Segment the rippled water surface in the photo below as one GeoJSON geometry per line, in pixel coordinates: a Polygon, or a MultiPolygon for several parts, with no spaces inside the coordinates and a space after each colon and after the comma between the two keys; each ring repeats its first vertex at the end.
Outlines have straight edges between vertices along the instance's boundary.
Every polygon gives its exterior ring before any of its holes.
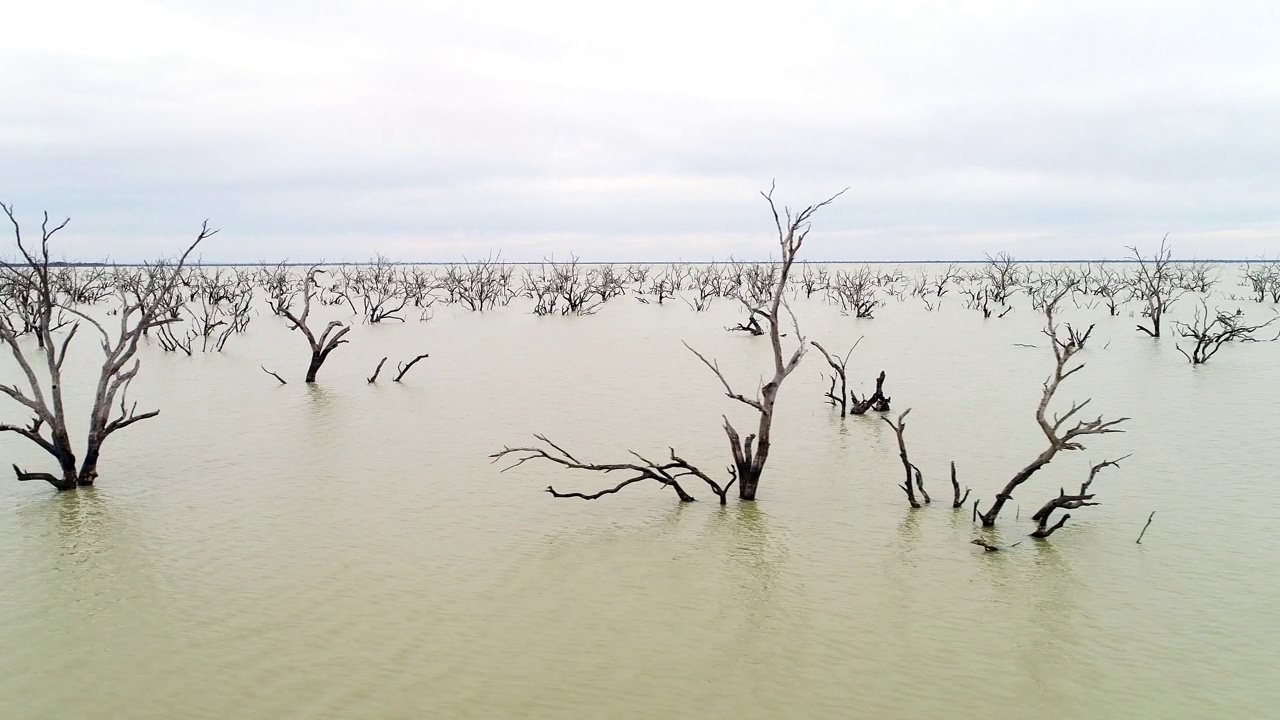
{"type": "MultiPolygon", "coordinates": [[[[1017,492],[993,538],[1010,549],[982,553],[969,510],[952,511],[945,468],[952,459],[983,504],[1044,446],[1032,417],[1042,381],[1053,365],[1038,316],[1023,304],[1004,319],[984,319],[952,294],[938,313],[894,299],[871,320],[855,320],[816,300],[794,302],[805,335],[841,352],[864,335],[849,367],[862,392],[884,368],[896,412],[910,407],[908,444],[936,499],[930,508],[907,509],[892,430],[873,416],[842,418],[823,402],[822,357],[812,352],[781,391],[773,454],[756,503],[719,507],[705,488],[688,485],[701,502],[680,506],[669,491],[641,484],[595,502],[553,499],[542,488],[595,490],[608,480],[531,463],[505,473],[486,456],[543,432],[584,460],[625,461],[628,448],[655,457],[672,445],[688,460],[722,475],[729,456],[720,415],[748,420],[680,341],[696,346],[748,390],[770,365],[766,339],[725,332],[740,312],[722,300],[705,313],[618,298],[593,317],[533,317],[521,303],[483,316],[445,307],[428,323],[356,327],[310,388],[302,384],[306,342],[266,313],[220,355],[182,357],[148,349],[133,396],[162,415],[111,438],[97,488],[58,495],[47,484],[0,482],[0,718],[24,718],[816,717],[988,718],[1275,717],[1280,703],[1280,593],[1274,507],[1279,506],[1280,344],[1234,345],[1194,370],[1175,350],[1172,337],[1153,342],[1101,308],[1071,311],[1069,320],[1098,323],[1081,371],[1063,386],[1062,401],[1092,397],[1099,413],[1132,416],[1127,433],[1087,439],[1088,450],[1063,454],[1017,492]],[[1049,543],[1026,539],[1029,514],[1062,487],[1078,486],[1092,461],[1132,456],[1093,483],[1102,506],[1081,509],[1049,543]],[[400,384],[364,382],[381,356],[395,361],[431,352],[400,384]],[[1153,509],[1157,515],[1142,545],[1133,542],[1153,509]],[[291,379],[281,387],[259,365],[291,379]]],[[[0,437],[0,459],[42,469],[49,462],[13,437],[0,437]]],[[[87,361],[67,383],[79,396],[87,392],[87,361]]],[[[1271,306],[1222,302],[1266,318],[1271,306]]],[[[6,354],[0,368],[9,383],[16,372],[6,354]]],[[[97,353],[81,338],[80,360],[97,353]]]]}

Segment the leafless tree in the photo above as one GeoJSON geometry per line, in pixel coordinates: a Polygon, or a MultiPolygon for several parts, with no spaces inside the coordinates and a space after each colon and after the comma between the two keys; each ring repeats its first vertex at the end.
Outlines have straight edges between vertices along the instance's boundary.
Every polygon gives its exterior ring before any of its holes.
{"type": "Polygon", "coordinates": [[[12,432],[30,440],[57,460],[61,474],[27,473],[14,466],[19,480],[42,479],[61,491],[92,485],[98,476],[98,464],[102,447],[109,436],[135,423],[158,416],[159,410],[137,413],[137,404],[128,404],[127,389],[141,368],[136,356],[143,331],[171,321],[165,315],[184,263],[198,244],[215,233],[205,221],[199,234],[175,263],[162,261],[146,266],[143,280],[136,286],[119,290],[118,331],[110,333],[100,321],[69,304],[61,307],[78,318],[57,345],[54,340],[54,318],[60,304],[54,290],[49,245],[53,236],[67,225],[68,220],[50,228],[48,213],[44,215],[38,247],[28,247],[11,205],[0,205],[12,224],[21,261],[3,264],[9,275],[21,278],[38,298],[38,315],[34,332],[41,338],[40,358],[29,358],[9,318],[0,315],[0,341],[5,342],[27,381],[27,388],[0,384],[0,392],[25,408],[34,415],[28,425],[0,424],[0,432],[12,432]],[[103,357],[89,418],[84,457],[78,468],[68,426],[62,374],[69,347],[83,321],[99,332],[103,357]],[[43,364],[44,378],[36,374],[37,364],[43,364]]]}
{"type": "Polygon", "coordinates": [[[390,320],[405,322],[400,314],[408,303],[409,295],[404,285],[403,276],[396,264],[381,254],[377,254],[372,262],[354,269],[350,284],[346,288],[346,292],[356,294],[361,300],[361,309],[356,311],[353,302],[352,309],[360,314],[365,323],[374,324],[390,320]]]}
{"type": "Polygon", "coordinates": [[[59,294],[65,298],[68,303],[75,305],[94,305],[110,296],[112,289],[106,268],[99,266],[85,266],[79,267],[67,266],[54,270],[52,280],[59,294]]]}
{"type": "Polygon", "coordinates": [[[1122,432],[1117,426],[1129,419],[1105,420],[1101,415],[1092,421],[1076,420],[1074,424],[1069,424],[1092,400],[1076,402],[1064,414],[1049,416],[1050,406],[1061,384],[1068,378],[1084,368],[1084,364],[1072,365],[1073,359],[1083,348],[1060,332],[1054,313],[1057,305],[1068,291],[1048,303],[1045,309],[1046,322],[1045,335],[1049,338],[1055,361],[1054,370],[1045,382],[1036,413],[1037,423],[1048,441],[1048,447],[1028,465],[1014,475],[997,495],[991,507],[981,517],[983,526],[993,526],[1003,506],[1012,497],[1012,493],[1038,470],[1049,463],[1060,451],[1079,450],[1085,448],[1078,440],[1086,436],[1122,432]]]}
{"type": "MultiPolygon", "coordinates": [[[[922,504],[917,500],[914,487],[918,487],[923,492],[923,477],[919,470],[910,462],[904,436],[906,428],[905,419],[911,411],[910,407],[901,414],[896,423],[887,416],[881,419],[892,428],[895,434],[899,450],[899,456],[904,468],[906,480],[899,487],[904,491],[912,508],[920,508],[922,504]]],[[[927,494],[923,494],[926,503],[930,502],[927,494]]]]}
{"type": "Polygon", "coordinates": [[[308,270],[302,291],[303,299],[303,306],[301,314],[295,314],[287,302],[276,301],[275,311],[289,320],[292,324],[292,329],[302,332],[309,344],[311,351],[311,357],[305,376],[305,383],[314,383],[318,371],[332,351],[340,345],[349,342],[343,338],[352,329],[340,321],[335,320],[330,322],[318,337],[307,323],[318,284],[315,277],[324,271],[314,266],[308,270]]]}
{"type": "Polygon", "coordinates": [[[1091,467],[1087,480],[1083,482],[1078,493],[1068,496],[1061,487],[1059,495],[1045,503],[1031,518],[1037,525],[1037,529],[1030,536],[1034,538],[1045,539],[1062,527],[1071,516],[1069,513],[1064,513],[1055,524],[1049,525],[1054,511],[1075,509],[1100,504],[1093,501],[1096,495],[1089,492],[1091,484],[1102,469],[1111,466],[1118,467],[1120,462],[1130,456],[1127,455],[1116,460],[1105,460],[1091,467]]]}
{"type": "Polygon", "coordinates": [[[1274,261],[1259,260],[1246,262],[1242,272],[1244,285],[1250,288],[1255,299],[1259,303],[1264,303],[1270,295],[1272,302],[1280,303],[1280,266],[1274,261]]]}
{"type": "Polygon", "coordinates": [[[649,286],[644,292],[655,297],[659,305],[663,304],[665,300],[675,297],[685,284],[689,270],[688,266],[683,263],[671,263],[666,266],[661,273],[653,276],[649,286]]]}
{"type": "Polygon", "coordinates": [[[511,282],[514,270],[501,260],[501,256],[490,255],[488,258],[472,262],[468,261],[462,266],[451,265],[446,268],[439,282],[449,302],[457,303],[471,311],[484,312],[507,304],[512,298],[511,282]]]}
{"type": "Polygon", "coordinates": [[[751,407],[758,416],[758,430],[743,439],[728,417],[724,418],[724,430],[730,442],[733,459],[729,483],[721,484],[672,453],[670,463],[656,463],[637,455],[641,463],[601,464],[579,462],[569,453],[542,436],[536,436],[546,447],[505,448],[492,456],[496,460],[510,456],[519,457],[517,465],[532,459],[543,459],[569,468],[605,473],[623,471],[635,474],[616,486],[594,494],[563,493],[547,488],[556,497],[574,497],[594,499],[644,480],[653,480],[673,489],[683,502],[694,499],[678,483],[680,477],[693,476],[708,484],[724,504],[729,489],[737,483],[740,500],[755,501],[760,480],[771,449],[771,431],[778,392],[783,382],[796,368],[805,354],[806,342],[799,336],[797,346],[788,358],[782,349],[781,314],[785,308],[784,296],[792,266],[810,229],[810,220],[817,211],[831,203],[843,192],[794,213],[788,208],[779,209],[774,200],[772,187],[764,196],[773,214],[781,251],[781,259],[769,304],[762,312],[767,325],[774,363],[774,376],[760,388],[753,398],[734,391],[716,363],[689,347],[691,351],[714,373],[724,387],[727,397],[751,407]]]}
{"type": "Polygon", "coordinates": [[[700,312],[707,311],[715,298],[724,294],[724,278],[721,272],[721,268],[714,264],[709,264],[691,270],[689,277],[689,289],[695,293],[693,298],[684,298],[685,302],[695,311],[700,312]]]}
{"type": "Polygon", "coordinates": [[[626,291],[626,279],[616,266],[611,264],[606,264],[588,271],[588,284],[590,289],[599,299],[599,303],[604,303],[613,298],[625,295],[626,291]]]}
{"type": "Polygon", "coordinates": [[[1177,281],[1179,288],[1186,291],[1207,294],[1220,282],[1221,274],[1217,267],[1207,261],[1192,261],[1192,262],[1176,267],[1177,281]]]}
{"type": "Polygon", "coordinates": [[[1218,311],[1210,313],[1205,300],[1201,298],[1200,307],[1196,309],[1193,321],[1189,323],[1175,321],[1174,326],[1180,336],[1194,341],[1190,354],[1178,343],[1175,348],[1191,363],[1197,365],[1205,363],[1226,344],[1232,342],[1257,342],[1261,340],[1275,340],[1280,338],[1257,338],[1256,333],[1267,328],[1280,319],[1280,315],[1275,316],[1263,323],[1252,325],[1246,324],[1243,311],[1238,309],[1233,313],[1218,311]]]}
{"type": "Polygon", "coordinates": [[[802,263],[801,286],[805,294],[806,298],[810,298],[817,292],[821,292],[827,290],[830,282],[828,270],[823,265],[816,266],[811,263],[802,263]]]}
{"type": "Polygon", "coordinates": [[[850,396],[852,403],[849,412],[853,415],[864,415],[867,411],[886,412],[890,410],[891,398],[884,394],[883,387],[886,377],[885,371],[881,371],[876,380],[874,392],[861,400],[850,390],[850,396]]]}
{"type": "Polygon", "coordinates": [[[774,200],[772,187],[768,193],[762,193],[769,205],[775,221],[782,258],[772,288],[772,298],[764,318],[767,323],[774,364],[774,376],[761,387],[754,399],[734,391],[716,364],[690,348],[720,380],[728,397],[751,407],[758,415],[758,432],[743,439],[728,418],[724,417],[724,428],[731,445],[740,500],[755,500],[758,486],[771,448],[771,432],[777,395],[783,382],[797,367],[805,354],[806,343],[796,326],[797,346],[788,359],[784,354],[781,342],[781,312],[784,308],[784,297],[789,276],[797,255],[810,230],[810,222],[813,215],[841,195],[844,191],[795,213],[785,206],[780,212],[774,200]]]}
{"type": "Polygon", "coordinates": [[[568,262],[557,263],[553,260],[545,261],[535,269],[526,267],[523,289],[525,295],[535,300],[534,314],[539,316],[555,314],[566,315],[590,315],[599,309],[605,300],[597,299],[601,294],[583,269],[579,266],[577,257],[572,255],[568,262]]]}
{"type": "Polygon", "coordinates": [[[1143,316],[1149,319],[1151,328],[1139,324],[1136,329],[1155,338],[1161,337],[1161,320],[1168,308],[1185,292],[1179,286],[1176,268],[1172,262],[1172,252],[1168,245],[1166,235],[1155,255],[1149,258],[1143,256],[1135,245],[1129,248],[1138,267],[1131,288],[1131,293],[1134,299],[1141,300],[1145,305],[1143,316]]]}
{"type": "Polygon", "coordinates": [[[1006,252],[999,252],[994,256],[986,255],[987,261],[979,275],[989,291],[989,296],[992,301],[1002,306],[1007,306],[1009,298],[1017,290],[1025,275],[1025,271],[1012,255],[1006,252]]]}
{"type": "Polygon", "coordinates": [[[877,291],[881,286],[881,280],[868,266],[862,266],[855,270],[850,271],[842,270],[837,271],[830,284],[828,292],[838,303],[844,312],[853,312],[857,318],[872,318],[876,308],[884,304],[877,296],[877,291]]]}
{"type": "Polygon", "coordinates": [[[1093,295],[1103,298],[1107,305],[1110,317],[1118,315],[1120,306],[1124,303],[1123,295],[1128,291],[1130,284],[1125,277],[1110,264],[1100,262],[1093,266],[1095,270],[1093,282],[1090,290],[1093,295]]]}
{"type": "Polygon", "coordinates": [[[950,479],[953,490],[953,509],[958,509],[963,507],[969,496],[971,489],[966,486],[962,497],[959,481],[958,483],[955,461],[950,462],[950,479]]]}
{"type": "Polygon", "coordinates": [[[820,351],[832,370],[830,377],[830,387],[825,396],[831,404],[840,407],[842,417],[847,414],[850,396],[847,381],[847,364],[852,353],[861,341],[860,337],[843,357],[831,354],[816,341],[810,341],[812,345],[820,351]],[[839,385],[839,393],[836,392],[837,381],[839,385]]]}

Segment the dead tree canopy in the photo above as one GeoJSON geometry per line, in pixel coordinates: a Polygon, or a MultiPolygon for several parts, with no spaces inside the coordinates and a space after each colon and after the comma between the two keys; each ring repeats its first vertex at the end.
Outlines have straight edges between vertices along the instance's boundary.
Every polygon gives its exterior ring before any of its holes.
{"type": "Polygon", "coordinates": [[[1280,316],[1275,316],[1263,323],[1251,325],[1246,323],[1243,311],[1238,309],[1233,313],[1218,311],[1212,313],[1208,310],[1206,301],[1202,299],[1191,323],[1173,322],[1181,338],[1195,340],[1189,353],[1178,343],[1175,348],[1192,364],[1197,365],[1205,363],[1215,355],[1225,344],[1232,342],[1258,342],[1262,340],[1274,340],[1278,338],[1258,338],[1255,334],[1267,328],[1280,319],[1280,316]]]}
{"type": "Polygon", "coordinates": [[[1045,334],[1049,339],[1055,360],[1053,372],[1044,383],[1041,398],[1036,411],[1036,419],[1049,444],[1031,463],[1015,474],[995,497],[994,503],[981,517],[983,526],[993,526],[1003,506],[1012,496],[1013,491],[1054,458],[1059,451],[1084,449],[1079,438],[1093,435],[1123,432],[1117,426],[1129,419],[1105,420],[1101,415],[1093,420],[1074,419],[1090,403],[1090,399],[1075,403],[1063,414],[1050,416],[1050,406],[1061,384],[1068,378],[1084,368],[1084,364],[1071,366],[1074,357],[1082,348],[1076,341],[1060,332],[1054,314],[1058,302],[1070,292],[1069,287],[1045,304],[1046,323],[1045,334]]]}
{"type": "Polygon", "coordinates": [[[338,321],[331,321],[318,337],[307,324],[317,283],[316,276],[324,271],[314,266],[309,269],[303,284],[303,308],[301,314],[295,314],[290,307],[290,297],[277,297],[273,308],[277,314],[284,316],[293,324],[292,329],[302,331],[310,346],[311,357],[305,376],[305,382],[314,383],[319,369],[333,350],[340,345],[348,343],[344,338],[351,328],[338,321]]]}
{"type": "Polygon", "coordinates": [[[118,289],[117,327],[111,332],[99,321],[77,308],[74,300],[61,298],[56,289],[49,244],[54,235],[66,226],[69,220],[51,227],[46,212],[37,246],[29,246],[11,206],[0,203],[12,226],[21,259],[14,263],[0,262],[0,270],[8,282],[20,284],[34,300],[33,332],[38,339],[39,357],[29,357],[19,342],[20,328],[15,328],[7,314],[0,313],[0,342],[7,345],[27,384],[0,385],[1,392],[33,415],[27,425],[0,423],[0,432],[12,432],[33,442],[56,460],[62,474],[27,473],[14,466],[19,480],[44,479],[60,491],[93,484],[98,475],[97,465],[107,437],[138,422],[158,416],[159,410],[138,413],[136,403],[128,403],[128,388],[140,371],[140,362],[136,357],[142,336],[150,329],[176,320],[172,315],[173,299],[187,258],[201,242],[217,232],[204,223],[196,238],[176,262],[162,261],[144,266],[129,282],[118,289]],[[69,433],[62,374],[69,348],[83,322],[97,331],[104,358],[99,370],[88,425],[84,457],[79,466],[69,433]],[[67,322],[59,318],[64,311],[77,319],[67,322]],[[67,328],[58,343],[53,334],[67,328]],[[37,375],[36,366],[43,365],[43,373],[37,375]]]}
{"type": "Polygon", "coordinates": [[[1149,337],[1160,338],[1162,329],[1162,318],[1168,309],[1184,292],[1179,286],[1179,278],[1172,260],[1172,252],[1168,245],[1166,235],[1155,255],[1149,258],[1142,255],[1136,246],[1129,247],[1137,267],[1130,289],[1133,298],[1140,300],[1145,304],[1142,314],[1148,319],[1150,326],[1138,325],[1137,330],[1146,333],[1149,337]]]}

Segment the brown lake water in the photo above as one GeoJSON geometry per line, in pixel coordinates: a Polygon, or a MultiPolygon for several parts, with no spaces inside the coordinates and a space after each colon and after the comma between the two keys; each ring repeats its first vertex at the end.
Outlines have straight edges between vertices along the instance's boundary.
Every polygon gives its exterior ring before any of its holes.
{"type": "MultiPolygon", "coordinates": [[[[757,503],[719,505],[704,487],[686,485],[701,502],[681,505],[667,489],[641,484],[595,502],[551,498],[542,488],[596,490],[608,479],[532,463],[503,474],[486,456],[543,432],[584,460],[625,461],[627,449],[658,457],[673,445],[686,459],[723,476],[729,455],[720,416],[750,419],[680,341],[689,341],[747,392],[770,365],[767,340],[724,331],[741,318],[736,304],[718,299],[708,313],[617,298],[591,317],[533,317],[524,301],[485,315],[439,306],[430,322],[356,327],[309,388],[300,381],[308,356],[303,338],[265,312],[222,353],[188,358],[148,348],[132,396],[163,414],[113,436],[105,449],[98,488],[58,495],[47,484],[0,482],[0,718],[29,718],[1135,718],[1280,718],[1280,555],[1274,510],[1280,503],[1280,344],[1230,345],[1201,368],[1188,366],[1169,336],[1155,342],[1103,308],[1070,311],[1065,319],[1098,323],[1079,372],[1064,385],[1059,402],[1092,397],[1096,412],[1131,416],[1126,433],[1086,439],[1086,451],[1064,453],[1017,492],[992,538],[1011,549],[984,554],[968,509],[952,511],[945,468],[952,459],[985,507],[1003,483],[1044,448],[1033,411],[1053,359],[1026,299],[1005,319],[985,319],[951,293],[938,313],[892,298],[873,320],[856,320],[815,299],[793,302],[805,335],[841,352],[865,335],[849,366],[861,394],[883,368],[896,413],[913,407],[906,439],[936,501],[917,511],[906,507],[894,434],[876,415],[842,418],[823,401],[825,362],[813,351],[781,390],[774,445],[757,503]],[[1101,506],[1080,509],[1049,542],[1030,541],[1028,516],[1061,487],[1077,488],[1092,462],[1130,454],[1093,483],[1101,506]],[[390,364],[430,351],[402,384],[364,382],[381,356],[390,364]],[[1157,514],[1141,546],[1135,540],[1151,511],[1157,514]],[[259,364],[291,380],[281,387],[259,364]]],[[[46,470],[49,461],[18,438],[0,436],[0,461],[46,470]]],[[[96,349],[86,336],[77,340],[71,392],[83,396],[96,349]]],[[[1263,319],[1272,306],[1219,301],[1263,319]]],[[[6,352],[0,368],[6,383],[17,378],[6,352]]],[[[3,418],[22,419],[10,402],[3,418]]]]}

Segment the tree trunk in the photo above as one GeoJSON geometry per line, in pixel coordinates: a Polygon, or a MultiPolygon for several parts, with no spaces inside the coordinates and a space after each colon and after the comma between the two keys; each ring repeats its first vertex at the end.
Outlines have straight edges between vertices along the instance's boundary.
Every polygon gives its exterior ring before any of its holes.
{"type": "Polygon", "coordinates": [[[992,507],[985,513],[980,516],[984,527],[994,526],[997,518],[1004,504],[1012,497],[1012,493],[1016,488],[1027,480],[1039,469],[1050,462],[1058,450],[1054,445],[1045,450],[1035,461],[1016,474],[996,496],[992,507]]]}
{"type": "Polygon", "coordinates": [[[754,501],[756,498],[757,487],[762,473],[749,467],[745,468],[739,467],[738,471],[739,477],[738,488],[739,486],[739,498],[743,501],[754,501]]]}
{"type": "Polygon", "coordinates": [[[79,473],[76,479],[77,485],[84,487],[87,486],[92,486],[98,475],[96,468],[100,453],[102,443],[102,439],[91,435],[88,443],[86,454],[79,473]]]}
{"type": "Polygon", "coordinates": [[[316,376],[325,358],[323,353],[314,352],[305,377],[305,383],[314,383],[316,380],[316,376]]]}

